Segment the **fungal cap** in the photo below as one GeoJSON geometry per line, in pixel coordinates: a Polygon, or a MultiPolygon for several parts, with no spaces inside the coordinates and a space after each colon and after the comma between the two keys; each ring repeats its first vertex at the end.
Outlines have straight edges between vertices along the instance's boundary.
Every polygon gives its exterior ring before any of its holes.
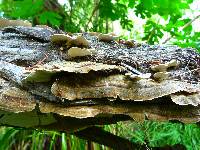
{"type": "Polygon", "coordinates": [[[46,25],[37,25],[34,27],[37,27],[47,29],[52,28],[46,25]]]}
{"type": "Polygon", "coordinates": [[[154,65],[156,66],[151,66],[151,70],[155,71],[156,72],[163,72],[167,71],[167,69],[171,67],[175,67],[179,65],[177,64],[179,64],[177,60],[173,59],[169,62],[164,64],[154,65]]]}
{"type": "Polygon", "coordinates": [[[64,34],[55,34],[51,36],[51,42],[54,43],[64,42],[68,41],[72,41],[72,37],[68,35],[64,34]]]}
{"type": "Polygon", "coordinates": [[[25,20],[26,21],[22,20],[10,20],[3,18],[1,18],[0,21],[0,28],[6,27],[9,26],[21,26],[28,27],[32,27],[32,25],[29,21],[25,20]]]}
{"type": "Polygon", "coordinates": [[[168,66],[167,64],[158,64],[160,65],[151,66],[151,70],[155,71],[156,72],[165,72],[167,70],[168,66]]]}
{"type": "Polygon", "coordinates": [[[69,49],[68,52],[68,56],[71,57],[85,56],[90,55],[96,54],[96,50],[94,49],[89,49],[83,48],[73,47],[69,49]]]}
{"type": "Polygon", "coordinates": [[[169,76],[169,73],[167,72],[156,72],[153,76],[155,80],[160,81],[166,80],[169,76]]]}
{"type": "Polygon", "coordinates": [[[119,37],[113,34],[114,33],[110,33],[108,34],[99,34],[98,37],[99,41],[103,41],[108,42],[116,39],[117,38],[119,37]]]}
{"type": "Polygon", "coordinates": [[[97,32],[89,32],[87,33],[91,36],[97,36],[101,33],[97,32]]]}
{"type": "Polygon", "coordinates": [[[78,36],[73,40],[73,44],[77,46],[81,46],[88,47],[89,46],[89,42],[82,36],[78,36]]]}
{"type": "Polygon", "coordinates": [[[168,65],[168,67],[176,67],[180,64],[179,63],[177,60],[173,59],[171,61],[167,63],[168,65]]]}

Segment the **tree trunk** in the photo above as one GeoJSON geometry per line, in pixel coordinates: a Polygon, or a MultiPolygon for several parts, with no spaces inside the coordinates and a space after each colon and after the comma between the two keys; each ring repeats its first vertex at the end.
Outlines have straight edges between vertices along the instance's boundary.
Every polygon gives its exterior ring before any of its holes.
{"type": "MultiPolygon", "coordinates": [[[[94,31],[96,32],[98,30],[99,18],[99,9],[98,9],[95,11],[94,18],[94,31]]],[[[94,0],[94,8],[95,8],[99,8],[99,0],[94,0]]]]}

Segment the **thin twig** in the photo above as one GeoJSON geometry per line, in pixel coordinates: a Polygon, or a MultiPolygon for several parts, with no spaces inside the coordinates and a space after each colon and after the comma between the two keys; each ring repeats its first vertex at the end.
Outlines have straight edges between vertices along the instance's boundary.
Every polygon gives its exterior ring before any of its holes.
{"type": "MultiPolygon", "coordinates": [[[[148,44],[154,34],[156,29],[156,27],[154,27],[150,34],[148,38],[147,42],[148,44]]],[[[158,24],[160,20],[161,19],[158,19],[156,24],[158,24]]]]}
{"type": "Polygon", "coordinates": [[[151,38],[155,32],[156,27],[155,29],[154,27],[150,34],[148,38],[147,42],[148,44],[151,38]]]}
{"type": "MultiPolygon", "coordinates": [[[[182,27],[181,27],[179,31],[180,31],[186,28],[190,25],[197,19],[200,17],[200,14],[198,15],[187,23],[182,27]]],[[[174,37],[174,35],[172,35],[166,39],[162,44],[164,44],[168,42],[168,41],[174,37]]]]}
{"type": "Polygon", "coordinates": [[[89,19],[87,25],[86,23],[85,30],[87,31],[90,21],[91,23],[92,18],[97,10],[99,9],[100,1],[99,2],[95,7],[93,10],[91,15],[89,19]]]}
{"type": "Polygon", "coordinates": [[[27,70],[31,70],[37,66],[37,65],[41,65],[48,57],[49,56],[45,53],[44,52],[45,57],[41,60],[40,60],[34,65],[30,67],[26,67],[25,69],[27,70]]]}

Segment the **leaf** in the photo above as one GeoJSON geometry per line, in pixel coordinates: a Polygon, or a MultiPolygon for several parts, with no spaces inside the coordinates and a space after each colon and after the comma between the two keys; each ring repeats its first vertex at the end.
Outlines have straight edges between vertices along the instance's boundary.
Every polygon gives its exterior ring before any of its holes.
{"type": "Polygon", "coordinates": [[[49,23],[53,26],[60,26],[61,21],[60,23],[60,21],[62,18],[60,15],[54,12],[48,11],[47,11],[43,12],[43,13],[39,15],[39,20],[41,24],[48,24],[49,23]]]}
{"type": "Polygon", "coordinates": [[[123,29],[128,29],[126,30],[131,31],[132,27],[133,29],[133,24],[131,20],[129,20],[126,18],[122,19],[124,20],[120,20],[120,24],[121,24],[123,29]]]}
{"type": "Polygon", "coordinates": [[[153,7],[153,1],[151,0],[142,0],[141,3],[145,9],[147,9],[151,10],[153,7]]]}
{"type": "Polygon", "coordinates": [[[22,18],[27,19],[28,17],[32,17],[36,15],[37,13],[43,9],[43,5],[44,1],[42,0],[38,0],[33,2],[32,0],[25,0],[21,1],[14,1],[13,4],[12,12],[9,14],[11,17],[18,18],[22,18]]]}
{"type": "Polygon", "coordinates": [[[130,0],[128,4],[128,7],[133,8],[134,8],[135,4],[135,0],[130,0]]]}
{"type": "Polygon", "coordinates": [[[65,133],[62,133],[62,148],[60,149],[65,150],[67,149],[66,137],[65,133]]]}

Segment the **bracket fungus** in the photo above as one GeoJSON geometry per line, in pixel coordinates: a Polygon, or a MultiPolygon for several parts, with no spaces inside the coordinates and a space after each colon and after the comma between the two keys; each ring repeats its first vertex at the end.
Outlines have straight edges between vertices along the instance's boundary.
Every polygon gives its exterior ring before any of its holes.
{"type": "Polygon", "coordinates": [[[118,38],[119,37],[114,34],[111,33],[107,34],[103,34],[101,32],[98,36],[99,41],[109,42],[118,38]]]}
{"type": "Polygon", "coordinates": [[[11,26],[21,26],[28,27],[32,27],[32,25],[29,21],[25,20],[26,21],[20,20],[9,20],[4,18],[0,18],[0,28],[11,26]]]}
{"type": "MultiPolygon", "coordinates": [[[[25,70],[23,67],[19,74],[19,75],[24,77],[20,80],[24,83],[31,82],[46,82],[50,81],[52,77],[56,74],[58,74],[64,72],[69,73],[73,73],[86,74],[92,71],[96,72],[101,71],[105,72],[108,71],[115,71],[122,72],[126,70],[123,67],[119,66],[106,64],[93,62],[88,61],[84,62],[85,61],[78,63],[79,62],[67,61],[61,61],[63,62],[57,61],[52,61],[52,62],[42,65],[38,65],[34,68],[31,70],[25,70]]],[[[5,70],[10,69],[10,67],[8,68],[6,67],[2,68],[4,67],[1,68],[5,70]]]]}
{"type": "Polygon", "coordinates": [[[97,38],[100,33],[98,32],[89,32],[87,33],[91,36],[96,36],[97,38]]]}
{"type": "Polygon", "coordinates": [[[71,47],[68,51],[68,55],[70,58],[74,57],[78,57],[79,55],[79,57],[83,56],[92,55],[96,54],[96,50],[94,49],[79,48],[77,47],[71,47]]]}
{"type": "Polygon", "coordinates": [[[156,72],[155,74],[154,72],[153,78],[158,81],[160,81],[167,80],[169,77],[169,73],[167,72],[156,72]]]}
{"type": "Polygon", "coordinates": [[[169,69],[171,67],[177,67],[179,63],[178,62],[177,60],[173,59],[172,60],[168,62],[163,64],[159,64],[154,66],[151,66],[151,70],[155,71],[156,72],[164,72],[168,70],[166,69],[169,69]]]}
{"type": "Polygon", "coordinates": [[[194,93],[198,93],[198,86],[188,84],[177,81],[168,81],[168,80],[158,83],[151,80],[146,79],[142,79],[137,81],[132,81],[128,79],[121,75],[114,75],[107,77],[97,77],[88,74],[89,75],[85,76],[81,75],[80,77],[69,76],[60,80],[56,81],[52,86],[51,90],[54,95],[70,100],[82,99],[95,98],[104,98],[108,97],[115,98],[115,100],[118,96],[121,100],[140,101],[152,100],[161,97],[180,92],[194,93]],[[76,83],[70,82],[76,80],[76,83]]]}
{"type": "Polygon", "coordinates": [[[66,34],[53,34],[51,37],[51,42],[54,43],[63,43],[68,41],[72,41],[72,37],[66,34]]]}
{"type": "Polygon", "coordinates": [[[73,45],[79,46],[88,47],[89,46],[89,42],[82,36],[77,36],[73,41],[73,45]]]}
{"type": "Polygon", "coordinates": [[[66,34],[53,34],[51,37],[51,42],[57,44],[61,43],[65,43],[67,46],[68,47],[74,46],[83,47],[87,47],[85,48],[89,47],[89,43],[84,37],[79,35],[80,36],[70,36],[66,34]]]}

